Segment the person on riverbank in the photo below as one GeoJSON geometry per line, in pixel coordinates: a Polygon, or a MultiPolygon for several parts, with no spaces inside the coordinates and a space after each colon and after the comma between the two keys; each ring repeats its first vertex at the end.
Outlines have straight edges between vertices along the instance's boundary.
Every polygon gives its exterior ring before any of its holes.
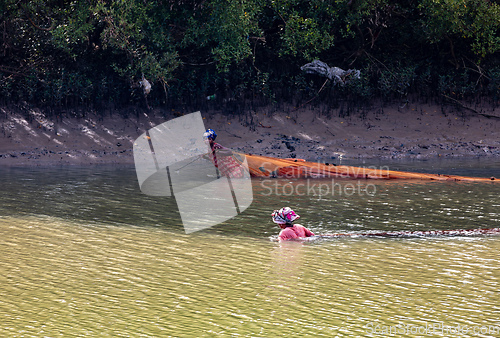
{"type": "Polygon", "coordinates": [[[303,226],[299,224],[293,224],[294,221],[301,217],[292,210],[290,207],[285,207],[278,210],[274,210],[272,214],[272,218],[273,222],[277,224],[282,230],[278,236],[279,241],[296,240],[300,240],[307,237],[316,236],[310,230],[303,226]]]}
{"type": "Polygon", "coordinates": [[[204,139],[208,142],[210,149],[208,156],[214,165],[220,172],[224,176],[235,178],[239,178],[243,177],[244,173],[242,165],[235,159],[231,150],[215,142],[217,135],[213,129],[207,129],[203,135],[204,139]]]}

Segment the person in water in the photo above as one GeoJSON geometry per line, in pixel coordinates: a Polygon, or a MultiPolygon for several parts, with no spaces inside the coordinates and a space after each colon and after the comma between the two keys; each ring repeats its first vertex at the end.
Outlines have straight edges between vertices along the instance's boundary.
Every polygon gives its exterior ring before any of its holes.
{"type": "Polygon", "coordinates": [[[301,217],[292,210],[290,207],[285,207],[278,210],[275,210],[272,214],[272,218],[273,222],[277,224],[282,229],[278,235],[279,241],[295,240],[299,240],[303,238],[314,236],[314,234],[310,230],[299,224],[293,224],[294,221],[301,217]]]}
{"type": "Polygon", "coordinates": [[[215,142],[217,135],[213,129],[207,129],[203,136],[206,141],[207,141],[210,148],[210,152],[208,154],[209,158],[222,175],[233,178],[239,178],[243,177],[244,173],[242,165],[237,161],[233,155],[233,152],[228,148],[224,147],[218,143],[215,142]]]}

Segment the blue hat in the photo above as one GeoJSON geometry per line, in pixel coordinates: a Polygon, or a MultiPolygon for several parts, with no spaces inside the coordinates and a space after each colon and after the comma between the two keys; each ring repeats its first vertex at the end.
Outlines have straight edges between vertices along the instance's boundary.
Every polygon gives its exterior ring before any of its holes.
{"type": "Polygon", "coordinates": [[[216,139],[217,135],[213,129],[207,129],[205,133],[204,132],[203,136],[209,139],[214,140],[216,139]]]}

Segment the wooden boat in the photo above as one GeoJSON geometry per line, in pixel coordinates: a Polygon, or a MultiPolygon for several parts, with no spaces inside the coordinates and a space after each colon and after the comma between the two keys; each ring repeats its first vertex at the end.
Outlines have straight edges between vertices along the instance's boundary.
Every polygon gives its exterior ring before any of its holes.
{"type": "Polygon", "coordinates": [[[337,165],[326,163],[311,162],[300,159],[282,159],[264,156],[248,154],[241,154],[235,153],[235,158],[246,158],[251,177],[275,177],[298,178],[336,178],[353,179],[412,180],[441,181],[458,181],[481,182],[499,182],[493,177],[488,178],[482,177],[472,177],[453,175],[418,173],[389,170],[337,165]]]}

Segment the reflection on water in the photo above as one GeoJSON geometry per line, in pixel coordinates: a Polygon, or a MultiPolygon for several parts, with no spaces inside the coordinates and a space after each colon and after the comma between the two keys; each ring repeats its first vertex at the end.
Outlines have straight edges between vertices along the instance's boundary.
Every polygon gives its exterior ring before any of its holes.
{"type": "Polygon", "coordinates": [[[142,194],[139,189],[134,169],[126,167],[96,167],[74,168],[70,167],[38,169],[34,168],[0,168],[0,181],[4,192],[1,196],[1,202],[0,210],[2,215],[46,215],[99,223],[145,225],[152,226],[165,224],[165,219],[170,224],[174,224],[176,220],[181,224],[175,200],[167,197],[152,197],[142,194]]]}
{"type": "MultiPolygon", "coordinates": [[[[10,337],[99,336],[173,336],[177,337],[226,336],[270,337],[277,336],[366,336],[377,328],[399,327],[399,336],[415,337],[415,332],[402,330],[435,325],[444,327],[468,327],[470,337],[474,328],[483,329],[483,336],[498,337],[500,302],[498,298],[500,237],[384,239],[365,238],[324,240],[305,244],[272,242],[268,239],[279,232],[269,219],[272,210],[285,205],[293,206],[302,217],[300,223],[318,233],[359,232],[370,230],[422,230],[497,227],[500,218],[499,185],[462,183],[361,182],[375,185],[376,194],[345,194],[347,181],[340,182],[343,194],[269,194],[262,180],[254,180],[254,204],[241,215],[214,228],[189,235],[183,233],[175,202],[168,198],[152,198],[140,194],[132,168],[99,168],[0,169],[3,190],[0,199],[0,336],[10,337]]],[[[304,181],[276,180],[281,185],[300,190],[304,181]]]]}

